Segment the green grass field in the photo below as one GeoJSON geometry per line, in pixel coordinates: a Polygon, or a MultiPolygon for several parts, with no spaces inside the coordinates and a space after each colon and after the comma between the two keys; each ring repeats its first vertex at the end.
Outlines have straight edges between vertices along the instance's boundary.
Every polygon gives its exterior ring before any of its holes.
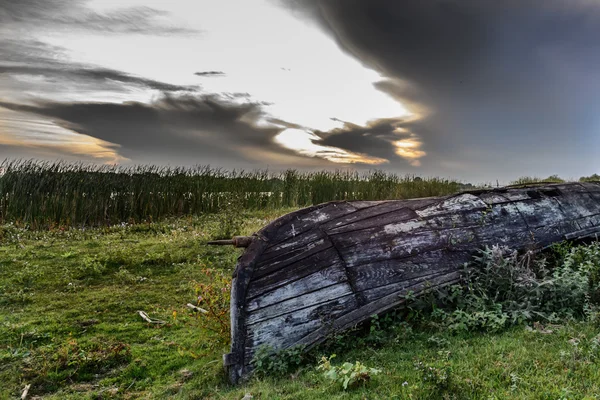
{"type": "MultiPolygon", "coordinates": [[[[219,214],[147,224],[76,230],[28,231],[5,224],[0,230],[0,398],[18,398],[27,384],[31,384],[29,398],[68,399],[125,398],[240,399],[248,392],[255,399],[439,399],[591,399],[600,397],[600,329],[592,322],[564,322],[551,325],[521,325],[496,333],[451,333],[446,330],[402,323],[387,327],[373,342],[367,337],[350,336],[312,353],[309,360],[293,373],[278,377],[254,378],[240,387],[230,387],[222,370],[221,355],[228,351],[228,334],[223,334],[217,318],[194,314],[185,304],[195,302],[199,293],[224,288],[240,251],[232,248],[208,247],[205,242],[220,234],[224,225],[219,214]],[[347,390],[328,380],[315,369],[319,356],[328,356],[336,352],[335,364],[359,361],[383,371],[364,386],[347,390]],[[148,324],[136,312],[140,310],[166,324],[148,324]]],[[[242,234],[249,234],[290,209],[274,211],[252,211],[243,215],[242,234]]]]}

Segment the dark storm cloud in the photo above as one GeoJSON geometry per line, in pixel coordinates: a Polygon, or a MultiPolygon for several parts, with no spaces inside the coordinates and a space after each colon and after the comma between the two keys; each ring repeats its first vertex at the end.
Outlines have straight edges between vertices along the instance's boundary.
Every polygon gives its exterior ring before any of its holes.
{"type": "Polygon", "coordinates": [[[197,31],[184,27],[178,26],[168,21],[168,13],[148,7],[131,7],[117,9],[102,13],[96,12],[87,7],[85,0],[3,0],[0,4],[0,26],[11,29],[20,29],[25,30],[33,28],[37,30],[41,29],[64,30],[70,31],[79,30],[95,32],[104,34],[111,33],[119,34],[124,33],[149,34],[160,35],[197,33],[197,31]]]}
{"type": "Polygon", "coordinates": [[[280,126],[291,129],[309,130],[309,129],[301,125],[283,120],[278,118],[272,118],[272,117],[268,119],[268,122],[272,123],[272,124],[280,126]]]}
{"type": "Polygon", "coordinates": [[[32,66],[22,65],[18,66],[12,65],[0,65],[0,75],[27,75],[42,76],[48,78],[57,78],[71,83],[90,84],[109,84],[114,82],[167,92],[178,91],[191,90],[192,88],[188,86],[175,85],[157,81],[124,73],[119,71],[103,68],[95,68],[73,67],[69,65],[65,65],[61,67],[54,67],[32,66]]]}
{"type": "Polygon", "coordinates": [[[395,119],[384,119],[372,121],[364,126],[361,126],[333,118],[335,120],[339,122],[343,122],[343,126],[326,132],[318,131],[313,132],[323,140],[315,141],[315,144],[340,148],[355,153],[361,153],[390,160],[396,157],[392,142],[404,138],[398,133],[397,129],[401,127],[402,121],[395,119]]]}
{"type": "MultiPolygon", "coordinates": [[[[597,159],[598,131],[600,120],[597,105],[600,101],[600,49],[597,41],[600,36],[600,3],[586,0],[507,0],[441,0],[421,1],[353,0],[281,0],[296,13],[313,20],[336,40],[340,46],[367,66],[380,72],[386,78],[375,86],[417,111],[420,117],[402,125],[422,139],[428,155],[423,164],[432,168],[459,161],[469,168],[477,168],[480,177],[484,171],[499,174],[501,169],[508,168],[513,176],[537,168],[541,171],[552,171],[558,166],[564,171],[589,170],[593,160],[597,159]]],[[[347,136],[351,148],[372,147],[374,134],[355,133],[347,136]]],[[[335,135],[335,143],[342,146],[344,134],[335,135]]]]}
{"type": "Polygon", "coordinates": [[[204,77],[214,77],[225,76],[225,73],[221,71],[204,71],[202,72],[196,72],[193,74],[199,76],[204,77]]]}
{"type": "Polygon", "coordinates": [[[67,57],[65,49],[57,46],[53,46],[40,41],[28,39],[10,39],[0,43],[0,94],[15,98],[30,91],[43,92],[54,96],[59,95],[67,95],[103,91],[109,91],[117,93],[126,93],[134,89],[149,89],[163,92],[198,91],[199,85],[189,86],[171,84],[130,74],[117,70],[74,62],[67,57]],[[32,79],[40,77],[44,80],[32,79]]]}
{"type": "Polygon", "coordinates": [[[0,34],[0,60],[4,63],[11,63],[24,64],[31,63],[48,65],[61,63],[66,61],[65,53],[65,49],[61,47],[52,45],[38,40],[23,38],[22,37],[14,38],[2,37],[0,34]]]}
{"type": "Polygon", "coordinates": [[[51,119],[61,126],[70,130],[119,145],[119,154],[130,159],[160,162],[176,159],[182,163],[221,163],[224,158],[233,165],[241,165],[259,156],[265,164],[282,164],[288,162],[302,162],[302,158],[290,151],[282,150],[272,139],[283,130],[279,127],[259,125],[258,120],[265,114],[259,103],[234,104],[214,95],[202,96],[165,96],[150,104],[136,102],[120,103],[74,103],[42,102],[30,105],[0,102],[0,107],[19,112],[30,113],[51,119]]]}

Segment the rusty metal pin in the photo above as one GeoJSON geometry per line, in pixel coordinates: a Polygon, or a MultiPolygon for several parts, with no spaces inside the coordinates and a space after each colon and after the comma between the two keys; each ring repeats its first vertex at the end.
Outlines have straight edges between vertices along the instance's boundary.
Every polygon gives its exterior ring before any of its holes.
{"type": "Polygon", "coordinates": [[[216,240],[207,242],[208,245],[232,245],[237,248],[246,248],[251,244],[253,237],[249,236],[236,236],[229,240],[225,239],[226,240],[216,240]]]}

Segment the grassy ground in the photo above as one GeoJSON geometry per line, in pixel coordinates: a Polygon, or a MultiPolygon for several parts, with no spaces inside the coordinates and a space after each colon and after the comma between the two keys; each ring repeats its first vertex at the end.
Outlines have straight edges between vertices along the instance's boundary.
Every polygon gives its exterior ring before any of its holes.
{"type": "MultiPolygon", "coordinates": [[[[497,334],[470,334],[458,335],[430,331],[402,324],[386,330],[382,339],[369,345],[356,346],[346,338],[319,354],[296,373],[278,378],[253,379],[242,387],[230,387],[222,371],[221,355],[228,351],[227,336],[208,330],[205,317],[194,315],[184,304],[195,301],[200,285],[212,285],[217,277],[230,275],[240,250],[204,246],[205,241],[218,235],[223,228],[218,215],[156,224],[114,227],[108,229],[31,232],[7,226],[0,228],[0,398],[17,398],[27,383],[31,384],[30,397],[40,396],[48,399],[125,398],[240,399],[248,392],[258,399],[320,399],[325,398],[412,399],[445,398],[468,399],[575,399],[600,397],[600,342],[596,339],[600,331],[593,324],[575,323],[546,327],[519,327],[497,334]],[[383,371],[365,386],[344,391],[341,386],[326,380],[315,368],[317,356],[336,351],[335,363],[359,361],[383,371]],[[139,309],[167,323],[160,325],[147,324],[136,313],[139,309]]],[[[254,213],[244,217],[243,233],[251,233],[288,209],[272,213],[254,213]]]]}

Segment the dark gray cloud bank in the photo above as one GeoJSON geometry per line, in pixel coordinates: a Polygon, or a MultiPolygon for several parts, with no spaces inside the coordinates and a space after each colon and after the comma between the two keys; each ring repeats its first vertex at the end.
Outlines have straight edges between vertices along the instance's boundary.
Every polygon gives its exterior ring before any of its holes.
{"type": "Polygon", "coordinates": [[[224,158],[232,169],[253,165],[304,165],[305,160],[290,150],[283,150],[272,141],[284,128],[261,126],[256,123],[265,114],[260,103],[234,104],[219,95],[184,95],[165,95],[150,104],[136,102],[114,103],[66,103],[46,101],[31,105],[0,102],[0,107],[13,111],[33,114],[51,119],[63,128],[119,145],[118,151],[121,156],[144,163],[214,164],[223,165],[224,158]]]}
{"type": "Polygon", "coordinates": [[[26,32],[32,29],[37,31],[45,29],[56,31],[63,30],[71,34],[79,30],[88,32],[95,31],[104,34],[147,34],[160,35],[183,34],[196,34],[197,30],[180,26],[167,20],[169,15],[163,11],[148,7],[136,7],[118,8],[102,13],[96,12],[87,7],[85,0],[1,0],[0,5],[0,25],[4,29],[18,30],[26,32]]]}
{"type": "Polygon", "coordinates": [[[193,74],[199,76],[204,77],[214,77],[225,76],[225,73],[221,71],[203,71],[201,72],[196,72],[193,74]]]}
{"type": "Polygon", "coordinates": [[[98,87],[107,86],[113,83],[117,83],[114,89],[124,89],[122,85],[128,85],[167,92],[192,90],[194,88],[190,86],[175,85],[145,78],[106,68],[79,66],[70,64],[68,65],[44,66],[14,65],[0,65],[0,76],[5,75],[20,75],[41,76],[50,79],[58,79],[81,85],[97,85],[98,87]]]}
{"type": "MultiPolygon", "coordinates": [[[[557,172],[574,177],[600,169],[600,114],[597,109],[600,102],[600,2],[584,0],[432,0],[424,1],[362,0],[279,0],[299,17],[312,20],[345,50],[368,67],[379,71],[384,78],[375,87],[423,113],[417,120],[394,123],[423,139],[426,155],[422,170],[432,173],[473,178],[513,177],[526,173],[543,175],[557,172]]],[[[367,149],[375,155],[385,156],[390,151],[383,143],[395,136],[390,121],[373,121],[371,130],[364,127],[346,127],[346,134],[319,133],[329,144],[348,149],[367,149]]]]}
{"type": "MultiPolygon", "coordinates": [[[[316,131],[320,144],[390,160],[384,167],[400,172],[457,177],[476,181],[513,178],[523,174],[572,176],[588,175],[600,170],[600,67],[600,3],[589,0],[429,0],[417,1],[351,0],[271,0],[325,31],[339,46],[369,68],[378,71],[383,78],[374,86],[415,111],[415,117],[374,120],[363,127],[342,121],[342,127],[326,132],[316,131]],[[427,155],[421,159],[422,167],[411,166],[406,158],[399,157],[393,143],[404,138],[420,141],[427,155]]],[[[333,163],[299,156],[274,144],[273,139],[284,127],[304,129],[293,121],[282,121],[266,113],[268,103],[253,101],[249,93],[206,94],[197,87],[174,85],[100,67],[73,63],[61,50],[27,35],[28,30],[77,31],[114,34],[187,35],[199,32],[171,23],[163,12],[149,8],[125,8],[103,13],[91,12],[81,0],[0,0],[0,92],[1,108],[49,119],[68,129],[118,145],[118,153],[137,162],[184,163],[211,163],[232,167],[336,167],[333,163]],[[135,102],[113,103],[38,101],[26,104],[4,95],[31,88],[16,76],[44,77],[46,84],[60,86],[67,83],[80,89],[125,92],[141,88],[163,92],[150,104],[135,102]],[[258,122],[262,118],[276,125],[268,127],[258,122]]],[[[205,78],[223,76],[222,71],[202,71],[195,74],[205,78]]],[[[14,154],[27,153],[10,145],[14,154]]]]}

